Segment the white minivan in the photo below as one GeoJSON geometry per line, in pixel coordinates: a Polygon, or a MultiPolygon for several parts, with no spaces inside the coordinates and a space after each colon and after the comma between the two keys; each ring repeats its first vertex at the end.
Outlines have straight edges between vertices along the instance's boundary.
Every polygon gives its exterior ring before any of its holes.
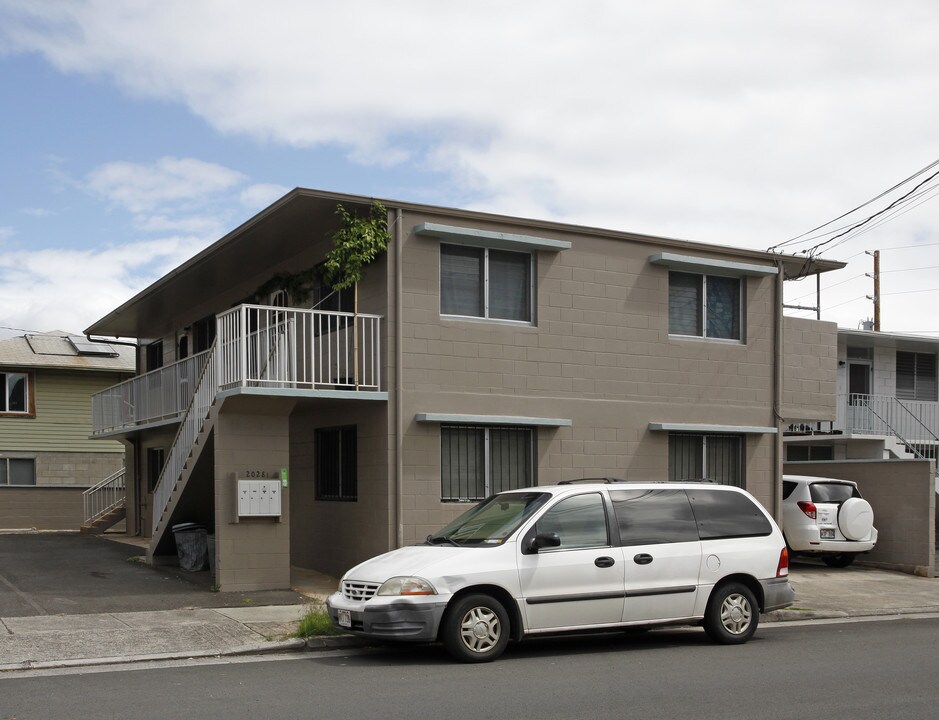
{"type": "Polygon", "coordinates": [[[372,639],[441,641],[452,656],[467,663],[493,660],[503,652],[509,640],[540,634],[676,624],[702,624],[710,637],[726,645],[746,642],[757,629],[759,613],[790,606],[795,596],[788,579],[788,556],[784,538],[770,515],[745,490],[707,483],[574,482],[552,486],[540,486],[499,493],[480,503],[421,544],[397,549],[361,563],[342,576],[339,591],[328,598],[327,607],[334,624],[347,632],[372,639]]]}

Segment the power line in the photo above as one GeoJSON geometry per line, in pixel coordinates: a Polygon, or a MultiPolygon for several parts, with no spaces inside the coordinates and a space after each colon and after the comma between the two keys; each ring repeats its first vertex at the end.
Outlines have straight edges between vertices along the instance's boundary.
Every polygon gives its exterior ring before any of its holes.
{"type": "Polygon", "coordinates": [[[937,165],[939,165],[939,158],[928,165],[892,187],[853,209],[819,226],[769,248],[767,252],[771,252],[777,248],[783,247],[800,239],[807,235],[830,225],[848,216],[866,206],[878,200],[919,176],[930,170],[937,165]]]}

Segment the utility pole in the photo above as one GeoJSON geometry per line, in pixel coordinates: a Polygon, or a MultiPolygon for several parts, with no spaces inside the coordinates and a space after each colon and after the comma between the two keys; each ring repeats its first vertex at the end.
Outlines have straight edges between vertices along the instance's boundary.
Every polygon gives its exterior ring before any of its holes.
{"type": "Polygon", "coordinates": [[[867,296],[867,298],[873,301],[874,311],[873,327],[875,332],[879,332],[881,328],[880,315],[880,251],[878,249],[872,253],[866,250],[864,254],[873,255],[873,275],[865,273],[868,277],[872,277],[874,285],[874,291],[872,296],[867,296]]]}

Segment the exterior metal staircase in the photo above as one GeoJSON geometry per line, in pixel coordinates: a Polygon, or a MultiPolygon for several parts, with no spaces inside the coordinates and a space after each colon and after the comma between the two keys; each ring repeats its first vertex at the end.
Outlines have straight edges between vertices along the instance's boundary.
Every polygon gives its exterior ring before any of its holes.
{"type": "Polygon", "coordinates": [[[219,388],[218,379],[218,364],[216,358],[216,345],[209,352],[190,404],[185,413],[153,493],[153,525],[148,557],[151,561],[165,535],[177,503],[187,484],[198,459],[214,426],[217,415],[216,402],[219,388]]]}
{"type": "Polygon", "coordinates": [[[125,467],[114,473],[83,493],[84,520],[80,527],[80,532],[88,534],[99,534],[104,532],[126,518],[126,506],[125,467]]]}

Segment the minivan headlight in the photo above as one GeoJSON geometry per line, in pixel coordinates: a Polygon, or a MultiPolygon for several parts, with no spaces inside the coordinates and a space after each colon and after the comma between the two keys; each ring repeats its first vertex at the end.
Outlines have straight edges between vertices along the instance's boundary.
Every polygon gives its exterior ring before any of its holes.
{"type": "Polygon", "coordinates": [[[435,588],[427,581],[418,577],[406,576],[408,577],[394,577],[389,579],[382,584],[377,593],[381,596],[437,595],[435,588]]]}

